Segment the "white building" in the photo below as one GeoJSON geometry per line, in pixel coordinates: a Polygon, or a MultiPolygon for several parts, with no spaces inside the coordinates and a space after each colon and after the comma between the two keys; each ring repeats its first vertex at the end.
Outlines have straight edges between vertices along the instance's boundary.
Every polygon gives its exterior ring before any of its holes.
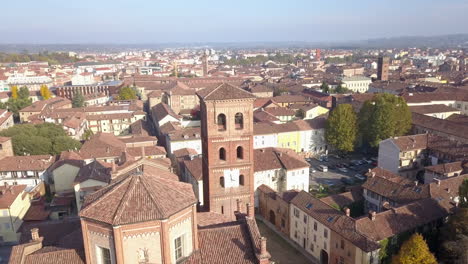
{"type": "Polygon", "coordinates": [[[305,192],[300,192],[296,197],[291,200],[290,211],[290,238],[296,243],[304,249],[316,259],[320,261],[319,263],[328,263],[330,249],[331,231],[329,227],[322,222],[325,211],[330,212],[325,220],[331,226],[342,214],[339,210],[333,209],[329,206],[305,192]]]}
{"type": "Polygon", "coordinates": [[[300,190],[309,191],[309,164],[293,150],[280,148],[263,148],[254,150],[254,180],[255,200],[256,207],[258,204],[258,194],[256,190],[260,185],[264,184],[276,191],[280,192],[293,189],[300,190]]]}
{"type": "Polygon", "coordinates": [[[88,72],[84,72],[73,76],[71,79],[72,86],[73,85],[90,85],[95,83],[93,73],[88,72]]]}
{"type": "Polygon", "coordinates": [[[364,76],[353,76],[349,77],[343,77],[342,79],[343,87],[344,87],[356,93],[358,92],[361,93],[365,93],[369,90],[369,86],[372,82],[373,81],[369,78],[364,76]]]}

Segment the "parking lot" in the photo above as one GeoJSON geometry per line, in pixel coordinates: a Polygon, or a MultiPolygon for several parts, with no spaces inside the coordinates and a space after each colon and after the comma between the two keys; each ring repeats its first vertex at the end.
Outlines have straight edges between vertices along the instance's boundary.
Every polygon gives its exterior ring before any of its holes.
{"type": "Polygon", "coordinates": [[[321,161],[315,158],[305,159],[311,164],[310,171],[310,184],[312,188],[316,188],[320,185],[325,186],[331,186],[331,187],[347,185],[354,185],[362,183],[364,178],[359,179],[354,176],[358,174],[362,176],[371,168],[375,168],[375,161],[361,157],[354,157],[347,159],[336,157],[330,155],[325,159],[321,161]],[[328,171],[324,172],[319,169],[320,164],[328,167],[328,171]]]}

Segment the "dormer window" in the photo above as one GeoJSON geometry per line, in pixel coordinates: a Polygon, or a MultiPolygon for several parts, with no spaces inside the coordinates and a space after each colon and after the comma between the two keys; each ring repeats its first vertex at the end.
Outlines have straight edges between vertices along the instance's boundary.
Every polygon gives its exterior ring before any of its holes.
{"type": "Polygon", "coordinates": [[[219,114],[217,118],[217,121],[218,131],[225,131],[226,129],[226,116],[223,114],[219,114]]]}
{"type": "Polygon", "coordinates": [[[241,113],[237,113],[235,116],[235,128],[238,129],[243,129],[243,114],[241,113]]]}

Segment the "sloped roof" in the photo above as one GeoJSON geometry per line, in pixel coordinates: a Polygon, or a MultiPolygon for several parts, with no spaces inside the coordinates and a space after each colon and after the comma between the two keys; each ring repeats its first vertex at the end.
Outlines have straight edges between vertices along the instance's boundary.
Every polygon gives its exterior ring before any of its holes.
{"type": "Polygon", "coordinates": [[[149,174],[142,171],[140,172],[135,172],[114,183],[103,188],[98,191],[87,196],[80,214],[81,217],[86,218],[113,225],[120,225],[155,220],[166,219],[172,215],[196,203],[197,201],[190,184],[180,182],[159,177],[153,173],[149,174]]]}
{"type": "Polygon", "coordinates": [[[222,83],[222,84],[216,87],[212,88],[208,88],[198,91],[197,93],[199,97],[206,101],[209,100],[218,100],[241,99],[255,99],[256,97],[251,93],[231,84],[226,83],[222,83]]]}

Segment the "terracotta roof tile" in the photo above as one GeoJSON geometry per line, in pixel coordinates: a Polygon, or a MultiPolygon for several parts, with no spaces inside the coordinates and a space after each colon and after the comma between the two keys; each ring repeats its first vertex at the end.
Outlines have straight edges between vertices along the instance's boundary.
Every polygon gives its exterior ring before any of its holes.
{"type": "Polygon", "coordinates": [[[219,100],[240,99],[255,99],[256,97],[251,93],[231,84],[227,83],[223,83],[215,88],[208,88],[198,91],[197,94],[204,100],[219,100]]]}
{"type": "Polygon", "coordinates": [[[80,215],[82,217],[114,225],[119,225],[161,219],[166,219],[177,212],[194,204],[197,202],[192,190],[192,185],[167,179],[139,172],[135,172],[114,183],[103,188],[96,192],[86,196],[80,215]]]}

